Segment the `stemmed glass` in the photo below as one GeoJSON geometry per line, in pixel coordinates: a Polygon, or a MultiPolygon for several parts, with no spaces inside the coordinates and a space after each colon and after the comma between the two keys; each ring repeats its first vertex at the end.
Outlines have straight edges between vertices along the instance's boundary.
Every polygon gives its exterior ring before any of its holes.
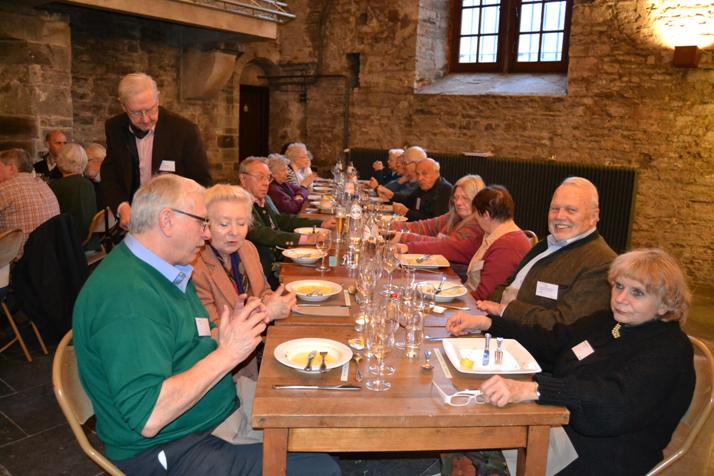
{"type": "Polygon", "coordinates": [[[327,255],[328,251],[331,247],[331,232],[321,232],[317,234],[315,244],[317,249],[322,252],[321,265],[315,270],[322,272],[330,271],[330,268],[325,265],[325,259],[327,255]]]}
{"type": "Polygon", "coordinates": [[[376,377],[367,381],[366,386],[369,390],[376,391],[385,391],[391,388],[391,384],[385,378],[385,370],[384,360],[391,350],[391,345],[393,337],[393,327],[392,322],[388,319],[386,313],[379,309],[370,319],[365,328],[366,330],[367,344],[370,354],[377,359],[377,373],[376,377]]]}
{"type": "Polygon", "coordinates": [[[380,276],[381,272],[375,261],[369,261],[367,262],[363,262],[359,268],[359,271],[356,284],[358,302],[372,302],[372,300],[375,288],[380,276]]]}
{"type": "Polygon", "coordinates": [[[394,271],[398,268],[400,264],[399,247],[394,243],[386,243],[383,252],[382,264],[388,276],[387,291],[391,293],[395,288],[392,275],[394,271]]]}

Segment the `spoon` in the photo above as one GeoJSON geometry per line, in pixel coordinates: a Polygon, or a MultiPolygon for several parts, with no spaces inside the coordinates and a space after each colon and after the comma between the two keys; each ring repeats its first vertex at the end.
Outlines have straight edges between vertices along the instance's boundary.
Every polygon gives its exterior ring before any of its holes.
{"type": "Polygon", "coordinates": [[[356,365],[355,366],[356,370],[355,375],[355,380],[360,383],[363,379],[363,378],[360,367],[360,363],[362,359],[362,355],[358,353],[354,353],[353,356],[353,361],[354,359],[356,365]]]}
{"type": "Polygon", "coordinates": [[[425,362],[421,365],[422,369],[429,371],[433,369],[433,365],[430,363],[430,359],[432,354],[432,352],[428,350],[424,352],[425,362]]]}
{"type": "Polygon", "coordinates": [[[317,353],[318,352],[314,350],[310,352],[308,356],[308,360],[306,365],[304,368],[305,371],[312,371],[312,362],[315,357],[317,353]]]}
{"type": "Polygon", "coordinates": [[[446,276],[442,276],[439,284],[435,292],[435,295],[437,295],[442,292],[442,289],[444,284],[446,280],[446,276]]]}

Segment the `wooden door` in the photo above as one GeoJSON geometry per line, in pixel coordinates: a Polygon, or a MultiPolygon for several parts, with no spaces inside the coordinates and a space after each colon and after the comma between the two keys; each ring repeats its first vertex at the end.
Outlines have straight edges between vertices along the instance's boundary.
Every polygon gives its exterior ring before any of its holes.
{"type": "Polygon", "coordinates": [[[239,158],[241,160],[249,156],[267,156],[268,152],[269,112],[269,88],[256,86],[240,85],[240,92],[239,138],[239,158]]]}

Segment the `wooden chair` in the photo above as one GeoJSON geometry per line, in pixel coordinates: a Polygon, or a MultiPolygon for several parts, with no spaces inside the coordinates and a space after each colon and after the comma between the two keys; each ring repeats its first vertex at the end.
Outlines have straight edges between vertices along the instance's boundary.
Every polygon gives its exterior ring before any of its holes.
{"type": "Polygon", "coordinates": [[[539,239],[537,235],[534,231],[530,230],[523,230],[523,232],[528,238],[531,243],[532,247],[536,245],[539,241],[539,239]]]}
{"type": "Polygon", "coordinates": [[[670,442],[664,451],[664,459],[646,475],[651,476],[664,474],[666,469],[688,452],[708,418],[714,405],[714,357],[705,343],[695,337],[689,336],[694,348],[694,363],[696,375],[696,384],[692,401],[687,411],[680,421],[674,433],[670,442]]]}
{"type": "MultiPolygon", "coordinates": [[[[117,220],[108,207],[98,211],[94,216],[90,224],[86,238],[82,243],[82,247],[85,248],[94,240],[100,240],[103,235],[116,224],[117,220]]],[[[107,252],[100,241],[98,250],[90,250],[86,251],[88,266],[92,266],[100,261],[106,256],[107,252]]]]}
{"type": "Polygon", "coordinates": [[[103,470],[112,476],[120,476],[124,474],[103,455],[92,446],[88,439],[83,426],[94,413],[92,404],[80,382],[76,357],[73,346],[69,344],[73,338],[71,329],[59,343],[54,357],[52,371],[52,381],[56,398],[80,446],[87,456],[103,470]]]}
{"type": "MultiPolygon", "coordinates": [[[[28,362],[32,362],[32,358],[23,337],[18,328],[15,320],[6,303],[6,298],[9,288],[10,263],[18,256],[22,242],[23,234],[21,230],[17,229],[13,230],[9,230],[0,234],[0,300],[3,311],[13,332],[15,337],[0,348],[1,353],[17,342],[21,347],[24,354],[28,362]]],[[[45,343],[33,321],[29,321],[43,352],[46,356],[48,353],[45,343]]]]}

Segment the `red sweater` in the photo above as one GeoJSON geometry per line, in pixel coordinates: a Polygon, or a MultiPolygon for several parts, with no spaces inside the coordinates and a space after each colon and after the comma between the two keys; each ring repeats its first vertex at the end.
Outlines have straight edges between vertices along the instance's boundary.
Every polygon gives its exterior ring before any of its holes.
{"type": "Polygon", "coordinates": [[[509,278],[523,258],[531,248],[531,243],[525,234],[521,231],[513,231],[502,236],[491,245],[487,250],[483,258],[484,263],[481,273],[479,284],[476,290],[472,292],[473,297],[478,300],[486,299],[497,287],[505,282],[509,278]]]}

